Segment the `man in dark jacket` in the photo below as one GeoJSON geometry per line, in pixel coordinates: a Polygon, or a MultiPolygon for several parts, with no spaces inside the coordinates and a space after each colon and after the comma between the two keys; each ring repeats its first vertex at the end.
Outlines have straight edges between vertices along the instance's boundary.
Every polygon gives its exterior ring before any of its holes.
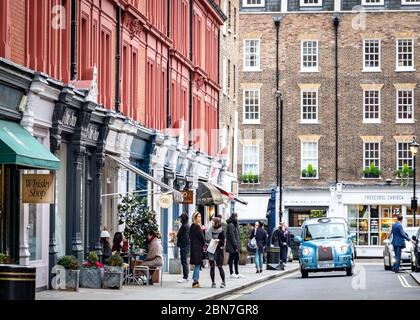
{"type": "Polygon", "coordinates": [[[181,262],[183,270],[183,278],[179,279],[177,283],[187,282],[189,273],[189,266],[187,260],[190,245],[189,236],[190,227],[188,223],[188,214],[184,213],[180,215],[180,220],[182,224],[178,232],[177,237],[177,245],[180,249],[181,262]]]}
{"type": "Polygon", "coordinates": [[[238,266],[239,262],[240,239],[239,234],[238,222],[238,218],[237,213],[233,213],[227,221],[228,225],[227,227],[226,244],[226,250],[229,254],[229,260],[228,260],[230,275],[231,278],[239,278],[243,276],[239,274],[238,266]],[[235,268],[235,275],[233,272],[233,264],[235,268]]]}
{"type": "Polygon", "coordinates": [[[402,249],[405,248],[405,241],[410,241],[414,243],[415,243],[414,240],[410,239],[407,234],[403,229],[402,223],[403,219],[403,215],[399,215],[397,218],[397,222],[392,225],[392,244],[394,248],[395,256],[395,262],[393,266],[393,271],[397,273],[401,271],[400,267],[401,253],[402,249]]]}

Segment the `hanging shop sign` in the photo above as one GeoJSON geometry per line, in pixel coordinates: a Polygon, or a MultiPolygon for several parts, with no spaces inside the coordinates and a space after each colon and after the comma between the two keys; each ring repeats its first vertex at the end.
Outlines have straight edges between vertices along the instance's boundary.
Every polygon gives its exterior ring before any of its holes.
{"type": "Polygon", "coordinates": [[[182,204],[193,204],[194,197],[194,193],[193,190],[183,190],[185,191],[181,191],[182,195],[183,195],[183,199],[182,204]]]}
{"type": "Polygon", "coordinates": [[[22,174],[22,203],[54,203],[54,185],[55,187],[54,178],[54,174],[22,174]]]}
{"type": "Polygon", "coordinates": [[[173,198],[171,194],[161,194],[159,198],[159,203],[160,207],[166,209],[172,206],[173,202],[173,198]]]}

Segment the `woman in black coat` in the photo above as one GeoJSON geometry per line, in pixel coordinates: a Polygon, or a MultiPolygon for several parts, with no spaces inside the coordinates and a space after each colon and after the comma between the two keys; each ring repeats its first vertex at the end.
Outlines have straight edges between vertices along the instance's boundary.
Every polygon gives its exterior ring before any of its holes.
{"type": "Polygon", "coordinates": [[[255,233],[255,237],[257,246],[255,257],[256,270],[257,269],[256,273],[262,273],[263,259],[264,250],[267,243],[267,235],[266,231],[262,228],[262,223],[260,222],[256,222],[255,225],[256,229],[255,233]]]}
{"type": "Polygon", "coordinates": [[[193,278],[193,285],[192,283],[193,288],[199,288],[199,278],[200,266],[202,266],[205,241],[205,237],[201,228],[201,216],[200,212],[194,212],[192,219],[192,224],[190,228],[189,236],[190,242],[190,264],[194,265],[193,278]]]}

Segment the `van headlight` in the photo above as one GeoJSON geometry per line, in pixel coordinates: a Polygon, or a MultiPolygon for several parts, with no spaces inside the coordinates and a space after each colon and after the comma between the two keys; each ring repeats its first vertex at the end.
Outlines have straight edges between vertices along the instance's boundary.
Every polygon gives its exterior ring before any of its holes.
{"type": "Polygon", "coordinates": [[[305,256],[308,256],[310,253],[310,249],[309,248],[305,248],[302,250],[302,254],[305,256]]]}
{"type": "Polygon", "coordinates": [[[340,251],[344,254],[345,253],[347,253],[348,249],[348,245],[342,245],[340,249],[342,250],[340,251]]]}

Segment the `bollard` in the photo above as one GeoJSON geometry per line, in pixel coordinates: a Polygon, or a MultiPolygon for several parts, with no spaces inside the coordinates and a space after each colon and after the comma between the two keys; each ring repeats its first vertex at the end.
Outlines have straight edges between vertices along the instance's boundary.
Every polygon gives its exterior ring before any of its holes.
{"type": "Polygon", "coordinates": [[[13,265],[4,264],[0,266],[0,300],[35,300],[36,280],[36,268],[27,266],[13,265]]]}

